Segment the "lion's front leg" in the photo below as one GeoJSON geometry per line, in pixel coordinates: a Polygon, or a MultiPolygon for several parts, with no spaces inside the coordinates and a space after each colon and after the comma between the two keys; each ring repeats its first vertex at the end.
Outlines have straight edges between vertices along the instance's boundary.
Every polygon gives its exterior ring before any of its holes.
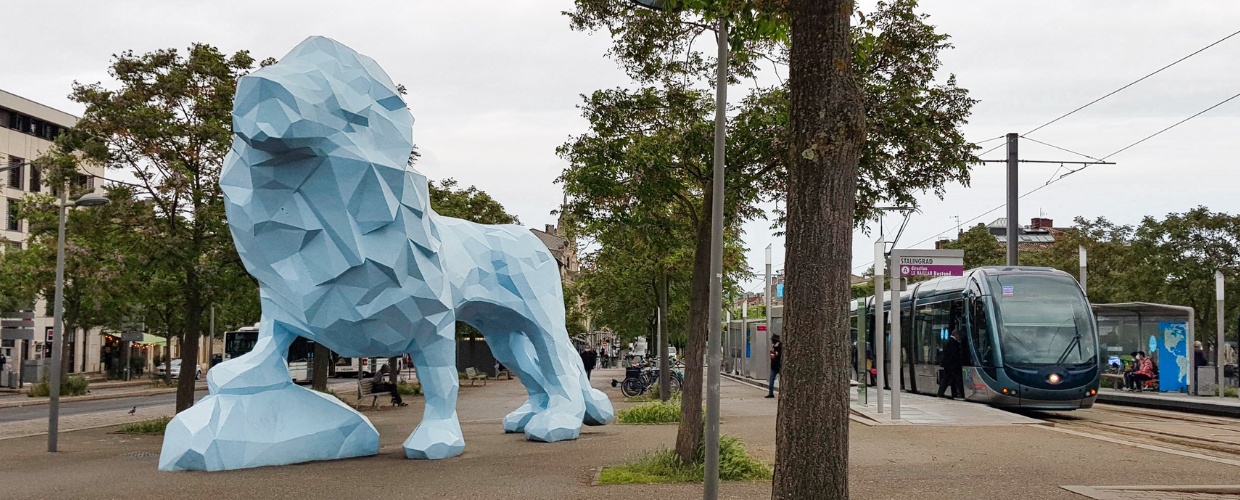
{"type": "Polygon", "coordinates": [[[433,338],[416,346],[417,350],[411,354],[423,392],[425,403],[423,420],[403,444],[408,459],[441,459],[456,456],[463,452],[465,444],[456,410],[459,387],[459,377],[456,366],[455,323],[448,323],[448,330],[440,333],[433,338]]]}
{"type": "Polygon", "coordinates": [[[225,470],[372,455],[379,453],[378,433],[366,418],[334,397],[297,386],[289,378],[286,358],[288,347],[296,335],[264,314],[257,345],[251,352],[214,367],[208,374],[210,394],[177,416],[168,424],[160,457],[159,470],[225,470]]]}

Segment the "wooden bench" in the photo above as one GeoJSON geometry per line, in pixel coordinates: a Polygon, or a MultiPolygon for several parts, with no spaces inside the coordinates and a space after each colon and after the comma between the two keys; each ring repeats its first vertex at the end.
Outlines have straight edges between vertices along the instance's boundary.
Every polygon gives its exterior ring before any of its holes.
{"type": "Polygon", "coordinates": [[[482,380],[485,387],[488,377],[485,373],[478,373],[476,369],[472,367],[469,367],[465,369],[466,377],[470,382],[470,385],[473,386],[476,380],[482,380]]]}
{"type": "Polygon", "coordinates": [[[390,396],[390,393],[386,391],[374,392],[373,387],[375,382],[370,378],[361,378],[358,382],[358,399],[357,406],[360,407],[365,397],[369,396],[372,397],[371,407],[377,407],[377,398],[381,396],[390,396]]]}

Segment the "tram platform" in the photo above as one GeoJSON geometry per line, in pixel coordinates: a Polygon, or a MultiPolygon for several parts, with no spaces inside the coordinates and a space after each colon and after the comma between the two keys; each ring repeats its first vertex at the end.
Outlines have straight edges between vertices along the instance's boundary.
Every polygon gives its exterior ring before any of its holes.
{"type": "Polygon", "coordinates": [[[1199,414],[1240,418],[1240,398],[1209,396],[1193,396],[1181,393],[1131,392],[1105,388],[1099,390],[1096,402],[1103,404],[1120,405],[1199,414]]]}
{"type": "Polygon", "coordinates": [[[850,399],[853,421],[867,425],[929,425],[954,426],[1052,425],[1048,422],[991,407],[983,404],[958,400],[952,400],[907,392],[901,393],[900,419],[891,419],[890,395],[889,391],[884,391],[884,412],[879,414],[877,407],[876,392],[870,386],[866,404],[862,404],[858,398],[858,387],[850,387],[850,399]]]}

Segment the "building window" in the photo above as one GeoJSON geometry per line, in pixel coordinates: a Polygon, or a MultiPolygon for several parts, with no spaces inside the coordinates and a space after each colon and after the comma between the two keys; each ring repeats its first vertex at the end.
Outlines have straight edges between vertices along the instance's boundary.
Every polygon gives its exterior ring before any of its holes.
{"type": "Polygon", "coordinates": [[[8,230],[13,231],[21,231],[21,226],[20,221],[17,217],[17,208],[18,200],[12,199],[7,199],[7,214],[8,230]]]}
{"type": "Polygon", "coordinates": [[[0,127],[14,129],[26,134],[32,135],[50,141],[54,141],[58,135],[64,131],[64,128],[59,125],[6,109],[0,109],[0,127]]]}
{"type": "Polygon", "coordinates": [[[9,187],[15,188],[21,190],[23,189],[22,174],[24,159],[14,156],[10,156],[9,159],[8,183],[9,187]]]}
{"type": "Polygon", "coordinates": [[[41,173],[38,167],[31,165],[30,182],[30,192],[41,192],[41,173]]]}
{"type": "Polygon", "coordinates": [[[9,249],[16,250],[21,250],[23,246],[22,242],[18,241],[8,241],[7,244],[9,248],[9,249]]]}

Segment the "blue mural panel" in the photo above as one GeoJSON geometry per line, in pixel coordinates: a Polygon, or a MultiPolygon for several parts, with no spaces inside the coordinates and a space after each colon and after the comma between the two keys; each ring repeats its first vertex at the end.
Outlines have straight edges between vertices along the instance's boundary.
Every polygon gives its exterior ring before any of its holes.
{"type": "Polygon", "coordinates": [[[297,335],[313,340],[346,357],[387,357],[411,354],[426,401],[421,423],[403,444],[409,458],[436,459],[460,455],[465,445],[456,412],[458,377],[455,361],[455,322],[467,322],[482,332],[496,358],[517,375],[529,394],[526,402],[503,420],[504,431],[523,432],[529,440],[552,442],[577,438],[582,424],[603,425],[613,418],[612,406],[605,394],[591,387],[565,328],[565,311],[558,264],[538,238],[517,225],[482,225],[437,215],[430,206],[426,177],[406,165],[412,148],[413,117],[389,76],[371,59],[329,38],[311,37],[277,62],[240,79],[233,111],[234,143],[224,162],[220,181],[232,235],[245,268],[259,281],[262,312],[258,343],[253,351],[212,368],[208,376],[210,395],[173,419],[162,446],[160,470],[221,470],[378,454],[378,434],[366,418],[340,402],[291,384],[287,369],[287,348],[297,335]]]}
{"type": "Polygon", "coordinates": [[[1160,391],[1164,392],[1175,391],[1186,391],[1188,386],[1189,366],[1187,332],[1187,322],[1159,322],[1160,339],[1158,339],[1158,371],[1160,391]]]}

